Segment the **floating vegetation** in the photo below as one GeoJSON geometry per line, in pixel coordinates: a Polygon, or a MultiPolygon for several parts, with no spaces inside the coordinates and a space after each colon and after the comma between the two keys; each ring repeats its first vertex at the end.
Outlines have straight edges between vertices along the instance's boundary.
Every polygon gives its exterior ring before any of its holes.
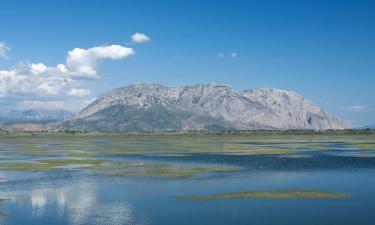
{"type": "Polygon", "coordinates": [[[230,193],[211,195],[201,196],[197,195],[185,196],[176,196],[175,198],[180,200],[197,201],[213,201],[227,199],[344,199],[352,197],[349,193],[332,192],[317,190],[276,190],[274,191],[256,191],[240,192],[230,193]]]}
{"type": "Polygon", "coordinates": [[[300,150],[293,150],[275,149],[259,149],[255,150],[247,151],[227,152],[223,153],[226,155],[274,155],[291,154],[303,152],[300,150]]]}
{"type": "MultiPolygon", "coordinates": [[[[0,199],[0,208],[2,208],[3,204],[5,201],[5,199],[0,199]]],[[[1,211],[0,212],[0,218],[6,216],[6,213],[5,213],[1,211]]]]}
{"type": "Polygon", "coordinates": [[[111,164],[105,163],[89,166],[80,167],[79,169],[88,170],[111,170],[130,169],[144,169],[157,168],[161,168],[170,166],[169,164],[161,163],[141,162],[139,163],[119,164],[111,164]]]}
{"type": "Polygon", "coordinates": [[[65,155],[68,157],[78,157],[82,158],[89,157],[95,157],[98,155],[95,153],[73,153],[65,155]]]}
{"type": "Polygon", "coordinates": [[[156,156],[165,157],[188,157],[193,155],[191,154],[186,154],[180,153],[182,154],[178,153],[164,153],[162,154],[156,154],[156,156]]]}
{"type": "Polygon", "coordinates": [[[42,163],[32,162],[3,162],[1,163],[0,164],[0,170],[7,171],[33,171],[31,172],[47,171],[58,170],[58,168],[51,167],[50,165],[42,163]]]}
{"type": "Polygon", "coordinates": [[[213,166],[211,167],[205,167],[183,168],[171,168],[155,169],[143,171],[136,171],[120,173],[103,174],[103,175],[121,177],[157,177],[178,178],[188,178],[196,176],[202,174],[212,172],[227,172],[240,170],[238,168],[230,167],[217,166],[213,166]]]}
{"type": "Polygon", "coordinates": [[[62,169],[57,167],[60,167],[70,165],[91,164],[93,165],[98,164],[103,162],[105,161],[99,160],[93,160],[87,159],[83,160],[63,159],[44,159],[46,160],[41,160],[34,162],[27,161],[29,162],[22,161],[14,162],[0,162],[0,170],[11,171],[32,171],[36,172],[41,171],[50,171],[62,169]]]}
{"type": "Polygon", "coordinates": [[[375,150],[375,144],[361,144],[359,145],[353,145],[352,147],[356,149],[365,150],[375,150]]]}
{"type": "Polygon", "coordinates": [[[375,155],[371,154],[372,155],[363,153],[361,154],[355,154],[345,155],[348,157],[364,158],[374,158],[375,156],[375,155]]]}
{"type": "Polygon", "coordinates": [[[308,155],[285,155],[287,156],[283,156],[283,157],[295,159],[300,159],[309,158],[312,156],[308,155]]]}
{"type": "Polygon", "coordinates": [[[78,160],[76,159],[46,159],[42,160],[39,160],[38,162],[46,164],[50,166],[62,166],[69,165],[86,164],[99,164],[104,162],[103,160],[85,159],[78,160]]]}

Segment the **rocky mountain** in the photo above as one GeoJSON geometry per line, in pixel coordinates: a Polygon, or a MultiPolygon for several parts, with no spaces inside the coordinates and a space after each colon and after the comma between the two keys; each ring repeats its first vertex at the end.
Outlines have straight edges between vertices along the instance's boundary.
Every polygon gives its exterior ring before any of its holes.
{"type": "Polygon", "coordinates": [[[44,124],[48,123],[61,121],[73,114],[69,112],[64,110],[58,110],[36,109],[31,109],[29,110],[13,110],[4,112],[0,112],[0,124],[9,125],[13,124],[28,123],[37,123],[44,124]]]}
{"type": "Polygon", "coordinates": [[[115,131],[119,132],[130,131],[164,131],[171,130],[175,131],[186,130],[252,130],[256,129],[285,130],[291,129],[308,130],[344,129],[348,126],[339,119],[330,116],[322,109],[316,105],[306,100],[301,96],[293,92],[270,88],[260,88],[244,91],[237,91],[226,85],[214,84],[209,84],[180,87],[167,87],[157,84],[134,84],[109,91],[100,96],[80,112],[61,124],[61,129],[69,129],[94,131],[115,131]]]}

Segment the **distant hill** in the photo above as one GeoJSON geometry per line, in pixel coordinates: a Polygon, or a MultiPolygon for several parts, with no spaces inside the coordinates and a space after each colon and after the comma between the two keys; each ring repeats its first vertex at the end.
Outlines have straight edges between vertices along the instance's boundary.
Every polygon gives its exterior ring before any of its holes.
{"type": "Polygon", "coordinates": [[[61,121],[72,114],[73,113],[63,110],[57,110],[35,109],[31,109],[29,110],[25,110],[21,111],[15,110],[4,112],[0,112],[0,124],[9,125],[13,124],[26,123],[37,123],[44,124],[48,123],[61,121]]]}
{"type": "Polygon", "coordinates": [[[359,128],[360,129],[375,129],[375,124],[371,125],[367,125],[359,128]]]}
{"type": "Polygon", "coordinates": [[[237,91],[226,85],[214,84],[205,84],[181,87],[167,87],[157,84],[134,84],[107,92],[100,96],[93,102],[79,113],[64,121],[61,125],[61,129],[122,132],[129,131],[146,131],[215,130],[252,130],[256,129],[279,130],[295,129],[300,130],[313,130],[344,129],[348,126],[341,120],[330,116],[321,108],[293,92],[270,88],[260,88],[244,91],[237,91]]]}

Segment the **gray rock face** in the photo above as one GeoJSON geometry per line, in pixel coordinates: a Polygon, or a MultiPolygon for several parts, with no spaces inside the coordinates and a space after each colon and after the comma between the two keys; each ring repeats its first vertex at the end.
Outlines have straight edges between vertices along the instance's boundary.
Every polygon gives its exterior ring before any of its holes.
{"type": "Polygon", "coordinates": [[[261,88],[239,92],[226,85],[214,84],[209,84],[180,87],[167,87],[157,84],[134,84],[110,91],[100,96],[93,102],[79,113],[62,123],[62,129],[69,129],[105,131],[139,131],[162,130],[241,130],[265,129],[280,130],[295,129],[306,130],[346,129],[346,125],[343,121],[329,116],[322,109],[293,92],[269,88],[261,88]]]}

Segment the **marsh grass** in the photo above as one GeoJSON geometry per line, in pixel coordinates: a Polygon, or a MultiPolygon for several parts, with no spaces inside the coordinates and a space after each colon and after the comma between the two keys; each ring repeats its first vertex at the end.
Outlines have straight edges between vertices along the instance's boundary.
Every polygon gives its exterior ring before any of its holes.
{"type": "Polygon", "coordinates": [[[169,168],[155,169],[143,171],[126,172],[122,173],[102,174],[107,176],[126,177],[155,177],[178,178],[189,178],[202,174],[213,172],[228,172],[240,170],[238,168],[230,167],[213,166],[211,167],[205,167],[183,168],[169,168]]]}
{"type": "Polygon", "coordinates": [[[256,150],[244,151],[228,152],[224,152],[225,155],[276,155],[291,154],[303,152],[301,150],[297,150],[281,149],[258,149],[256,150]]]}
{"type": "Polygon", "coordinates": [[[276,190],[274,191],[254,191],[242,192],[228,193],[212,195],[200,196],[196,195],[186,196],[176,196],[175,198],[180,200],[197,201],[212,201],[228,199],[344,199],[352,197],[349,193],[332,192],[317,190],[276,190]]]}
{"type": "Polygon", "coordinates": [[[81,160],[67,159],[43,159],[45,160],[41,160],[33,162],[28,161],[28,162],[19,161],[17,162],[0,162],[0,170],[9,171],[29,171],[33,172],[44,171],[51,171],[63,169],[57,167],[61,166],[85,164],[91,164],[95,165],[104,162],[103,160],[97,160],[85,159],[81,160]]]}
{"type": "Polygon", "coordinates": [[[161,168],[170,166],[170,164],[161,163],[143,162],[139,162],[139,163],[119,164],[108,164],[104,163],[95,165],[89,166],[80,167],[79,169],[86,170],[112,170],[131,169],[146,169],[161,168]]]}
{"type": "Polygon", "coordinates": [[[285,155],[287,156],[282,156],[284,157],[294,159],[302,159],[311,158],[311,155],[285,155]]]}
{"type": "Polygon", "coordinates": [[[68,157],[76,157],[83,158],[90,157],[88,158],[95,157],[99,154],[93,153],[73,153],[65,155],[68,157]]]}
{"type": "Polygon", "coordinates": [[[352,147],[356,149],[365,150],[375,150],[375,144],[361,144],[359,145],[353,145],[352,147]]]}

